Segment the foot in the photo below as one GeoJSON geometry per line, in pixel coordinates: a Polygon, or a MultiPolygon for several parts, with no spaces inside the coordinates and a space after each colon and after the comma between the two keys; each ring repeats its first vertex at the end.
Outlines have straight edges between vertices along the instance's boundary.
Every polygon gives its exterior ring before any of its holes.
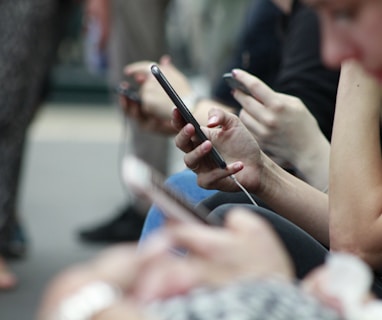
{"type": "Polygon", "coordinates": [[[8,268],[5,261],[1,256],[0,258],[0,291],[8,290],[13,288],[17,285],[17,280],[15,276],[8,268]]]}
{"type": "Polygon", "coordinates": [[[123,208],[121,212],[110,220],[97,226],[86,229],[80,230],[79,237],[82,241],[89,243],[114,243],[132,241],[136,241],[139,239],[143,226],[145,218],[132,204],[123,208]]]}

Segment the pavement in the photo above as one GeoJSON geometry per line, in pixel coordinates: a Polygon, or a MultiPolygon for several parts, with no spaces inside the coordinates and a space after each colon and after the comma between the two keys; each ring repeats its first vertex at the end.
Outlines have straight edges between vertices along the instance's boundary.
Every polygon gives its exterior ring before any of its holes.
{"type": "Polygon", "coordinates": [[[77,237],[77,232],[81,227],[88,226],[108,218],[127,200],[119,176],[119,161],[124,148],[123,139],[124,134],[122,118],[117,108],[107,105],[57,105],[47,104],[42,110],[34,122],[29,135],[29,144],[25,160],[20,201],[20,210],[29,240],[29,248],[27,258],[10,264],[19,279],[19,286],[12,291],[0,293],[0,320],[30,320],[34,319],[44,289],[51,278],[61,270],[70,265],[87,259],[98,253],[103,247],[86,245],[80,242],[77,237]]]}

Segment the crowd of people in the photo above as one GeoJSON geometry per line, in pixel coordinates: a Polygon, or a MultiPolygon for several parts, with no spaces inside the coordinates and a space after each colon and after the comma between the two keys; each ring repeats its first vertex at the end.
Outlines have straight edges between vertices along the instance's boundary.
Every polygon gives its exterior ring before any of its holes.
{"type": "Polygon", "coordinates": [[[125,115],[139,127],[172,139],[184,155],[185,170],[170,177],[166,183],[180,190],[194,205],[207,207],[210,216],[222,218],[223,227],[171,221],[154,205],[148,212],[138,251],[136,243],[118,246],[108,250],[92,261],[78,265],[57,276],[47,289],[40,308],[39,319],[266,319],[347,320],[382,319],[382,307],[381,210],[382,167],[381,162],[381,115],[382,43],[380,35],[382,24],[382,5],[381,1],[343,0],[255,0],[249,2],[246,18],[231,62],[223,72],[230,71],[235,79],[244,85],[248,92],[230,89],[219,77],[209,97],[200,97],[187,78],[172,62],[169,56],[159,57],[157,63],[201,124],[208,140],[203,142],[197,139],[194,126],[187,123],[149,72],[152,61],[143,60],[128,64],[124,69],[126,76],[139,84],[140,103],[122,95],[119,101],[125,115]],[[209,156],[213,145],[228,163],[226,168],[220,168],[209,156]],[[250,193],[258,205],[254,204],[236,183],[232,176],[250,193]]]}

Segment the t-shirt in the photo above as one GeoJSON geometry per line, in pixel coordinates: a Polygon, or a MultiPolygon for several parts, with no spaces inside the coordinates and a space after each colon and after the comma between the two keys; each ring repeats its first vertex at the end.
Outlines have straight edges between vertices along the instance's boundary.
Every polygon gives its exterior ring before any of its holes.
{"type": "MultiPolygon", "coordinates": [[[[230,70],[235,67],[243,69],[260,78],[274,89],[279,92],[295,96],[301,99],[316,119],[324,135],[330,140],[333,122],[337,89],[339,77],[339,70],[330,70],[323,65],[320,53],[320,39],[319,24],[316,14],[309,8],[295,0],[291,14],[285,16],[270,0],[256,0],[254,4],[250,7],[244,28],[238,44],[238,49],[226,70],[230,70]]],[[[213,89],[213,97],[220,101],[241,109],[231,96],[230,90],[220,78],[213,89]]]]}

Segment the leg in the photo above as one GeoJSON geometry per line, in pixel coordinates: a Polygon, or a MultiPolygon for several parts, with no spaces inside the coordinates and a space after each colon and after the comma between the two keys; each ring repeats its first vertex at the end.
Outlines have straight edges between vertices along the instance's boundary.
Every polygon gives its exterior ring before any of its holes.
{"type": "MultiPolygon", "coordinates": [[[[288,220],[269,210],[251,205],[241,205],[250,210],[255,214],[259,214],[271,224],[282,240],[291,257],[294,262],[297,277],[300,279],[302,278],[313,269],[323,263],[328,252],[328,249],[303,230],[288,220]]],[[[219,216],[221,218],[225,216],[227,212],[237,205],[235,204],[228,204],[217,207],[211,214],[219,216]]]]}
{"type": "MultiPolygon", "coordinates": [[[[24,152],[24,147],[27,131],[35,113],[41,103],[41,98],[47,75],[53,61],[55,51],[57,23],[59,11],[57,2],[50,0],[42,0],[31,2],[27,0],[14,0],[10,1],[2,1],[0,5],[0,18],[2,22],[2,30],[0,34],[0,60],[8,62],[0,65],[0,81],[1,85],[0,94],[0,255],[18,257],[23,254],[24,249],[15,234],[19,231],[17,212],[18,192],[24,152]],[[15,21],[22,21],[16,29],[15,21]]],[[[13,276],[8,273],[5,264],[5,260],[0,259],[0,288],[9,286],[13,276]]]]}
{"type": "MultiPolygon", "coordinates": [[[[110,84],[114,87],[124,79],[123,68],[129,63],[141,60],[148,60],[157,61],[166,51],[165,29],[166,19],[166,9],[168,0],[153,1],[149,0],[112,0],[111,5],[112,18],[111,27],[110,50],[110,84]]],[[[139,157],[164,174],[167,174],[168,152],[168,138],[155,134],[142,131],[135,123],[130,123],[132,151],[139,157]]]]}
{"type": "MultiPolygon", "coordinates": [[[[109,48],[109,82],[112,89],[126,78],[123,73],[124,67],[130,63],[141,60],[157,61],[166,51],[165,30],[167,0],[159,0],[155,1],[147,0],[110,0],[111,18],[109,48]]],[[[80,239],[89,242],[110,242],[133,241],[137,240],[141,232],[144,220],[138,211],[140,210],[133,201],[129,200],[116,215],[96,226],[80,230],[80,239]]],[[[169,139],[163,136],[144,131],[135,123],[130,121],[128,125],[130,136],[130,152],[142,159],[163,174],[167,174],[169,147],[169,139]]]]}
{"type": "MultiPolygon", "coordinates": [[[[251,204],[252,202],[244,192],[226,192],[220,191],[202,201],[201,205],[205,207],[211,211],[221,205],[229,203],[246,204],[251,204]]],[[[251,196],[256,202],[260,207],[267,208],[266,204],[254,194],[251,194],[251,196]]]]}

